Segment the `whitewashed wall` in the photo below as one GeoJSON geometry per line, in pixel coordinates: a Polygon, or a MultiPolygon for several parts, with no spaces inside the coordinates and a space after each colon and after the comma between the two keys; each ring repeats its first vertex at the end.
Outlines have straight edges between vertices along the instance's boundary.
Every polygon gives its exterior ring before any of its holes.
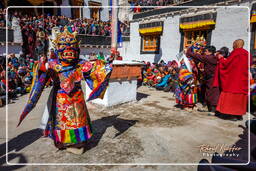
{"type": "Polygon", "coordinates": [[[160,50],[159,54],[140,54],[141,41],[141,37],[139,34],[139,23],[137,22],[131,23],[130,38],[130,44],[127,43],[123,48],[128,49],[126,50],[120,49],[121,53],[125,60],[138,60],[142,61],[159,62],[160,60],[169,61],[175,59],[177,54],[179,53],[181,36],[179,30],[179,16],[174,16],[172,17],[162,18],[160,19],[164,21],[163,33],[161,37],[160,44],[160,50]]]}
{"type": "MultiPolygon", "coordinates": [[[[72,16],[71,13],[71,8],[61,8],[61,15],[63,15],[67,17],[71,17],[72,16]]],[[[70,6],[69,0],[63,0],[61,6],[70,6]]]]}
{"type": "MultiPolygon", "coordinates": [[[[102,7],[101,13],[100,16],[102,21],[108,21],[109,19],[109,12],[110,8],[104,7],[102,7]]],[[[102,2],[102,6],[110,6],[109,5],[109,0],[101,0],[102,2]]]]}
{"type": "Polygon", "coordinates": [[[221,8],[217,9],[217,13],[216,24],[215,28],[212,32],[212,39],[211,44],[215,46],[218,49],[224,46],[228,47],[231,51],[233,48],[233,41],[237,39],[242,39],[246,42],[244,48],[248,50],[248,39],[249,23],[248,8],[234,8],[230,7],[228,8],[221,8]]]}
{"type": "MultiPolygon", "coordinates": [[[[170,61],[176,59],[176,55],[178,54],[180,49],[180,45],[181,35],[179,29],[179,16],[175,16],[173,17],[169,17],[165,20],[164,27],[164,32],[162,38],[161,36],[162,54],[162,58],[159,60],[163,59],[165,61],[170,61]]],[[[156,62],[158,61],[153,61],[156,62]]]]}
{"type": "Polygon", "coordinates": [[[104,55],[110,55],[110,49],[108,48],[95,48],[81,47],[80,50],[80,55],[89,55],[91,53],[96,53],[96,54],[100,52],[103,52],[104,55]]]}
{"type": "Polygon", "coordinates": [[[130,26],[130,43],[125,46],[122,47],[128,49],[126,50],[119,50],[122,52],[127,52],[124,54],[121,53],[121,56],[122,54],[124,60],[142,60],[139,54],[140,54],[140,42],[141,44],[140,36],[138,31],[139,27],[139,23],[138,22],[134,23],[131,23],[130,26]]]}
{"type": "Polygon", "coordinates": [[[126,55],[128,52],[130,44],[130,41],[125,41],[122,43],[122,47],[117,49],[119,50],[117,51],[119,51],[121,56],[126,59],[127,58],[123,55],[126,55]]]}
{"type": "MultiPolygon", "coordinates": [[[[109,19],[109,8],[105,7],[102,7],[100,13],[100,20],[104,21],[108,21],[109,19]]],[[[83,17],[86,18],[90,18],[90,9],[86,6],[88,6],[88,0],[84,0],[84,6],[85,6],[83,10],[83,17]]],[[[109,6],[109,0],[93,0],[102,4],[102,6],[109,6]]]]}
{"type": "MultiPolygon", "coordinates": [[[[125,60],[142,60],[146,61],[155,62],[160,60],[169,61],[175,59],[180,49],[181,35],[179,29],[179,20],[180,16],[177,15],[172,17],[170,15],[166,18],[161,18],[164,22],[163,35],[161,36],[160,49],[160,55],[150,54],[140,54],[141,40],[139,33],[139,22],[135,22],[131,23],[130,39],[130,43],[125,44],[124,49],[120,49],[121,53],[125,60]]],[[[229,47],[232,51],[232,45],[233,41],[239,38],[243,39],[246,42],[245,47],[248,51],[248,35],[249,27],[248,23],[249,19],[248,12],[248,8],[237,8],[227,7],[225,8],[218,8],[217,13],[216,28],[212,31],[211,44],[214,45],[218,49],[224,46],[229,47]]],[[[243,5],[249,5],[247,3],[243,5]]]]}
{"type": "Polygon", "coordinates": [[[90,9],[88,7],[88,0],[84,0],[84,4],[83,13],[83,18],[90,18],[90,9]]]}
{"type": "MultiPolygon", "coordinates": [[[[129,81],[110,81],[109,85],[106,91],[103,99],[96,99],[91,102],[102,105],[107,106],[107,107],[116,105],[127,102],[134,101],[136,100],[137,90],[137,80],[133,80],[129,81]]],[[[86,85],[86,91],[85,96],[87,100],[91,92],[90,88],[86,85]]]]}

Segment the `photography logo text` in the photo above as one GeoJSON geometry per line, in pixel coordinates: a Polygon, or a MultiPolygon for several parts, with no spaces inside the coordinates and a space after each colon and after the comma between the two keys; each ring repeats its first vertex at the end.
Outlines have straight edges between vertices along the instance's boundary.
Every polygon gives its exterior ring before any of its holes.
{"type": "Polygon", "coordinates": [[[239,155],[238,150],[239,152],[242,148],[241,147],[226,145],[228,144],[219,144],[215,145],[203,144],[198,146],[197,146],[200,150],[200,154],[201,152],[203,156],[208,157],[216,156],[225,157],[239,157],[239,155]]]}

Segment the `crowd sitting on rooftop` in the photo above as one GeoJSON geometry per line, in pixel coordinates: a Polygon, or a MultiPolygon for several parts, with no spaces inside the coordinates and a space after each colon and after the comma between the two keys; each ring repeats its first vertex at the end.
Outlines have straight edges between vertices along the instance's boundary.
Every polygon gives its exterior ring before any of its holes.
{"type": "MultiPolygon", "coordinates": [[[[16,11],[9,11],[8,16],[7,26],[10,28],[17,29],[21,29],[22,37],[22,43],[23,41],[22,49],[23,53],[30,56],[30,58],[34,58],[42,54],[46,54],[49,44],[48,38],[51,34],[54,27],[58,27],[62,31],[66,25],[68,27],[74,32],[75,30],[79,34],[83,34],[93,36],[111,36],[111,21],[103,21],[91,19],[83,18],[75,18],[75,19],[64,16],[46,15],[33,16],[16,11]]],[[[120,30],[123,36],[129,36],[129,23],[125,21],[124,23],[120,22],[120,30]]],[[[4,27],[6,22],[5,21],[6,9],[0,9],[0,23],[2,23],[1,27],[4,27]]]]}
{"type": "Polygon", "coordinates": [[[131,2],[131,6],[135,6],[137,7],[133,8],[133,11],[137,13],[139,12],[143,12],[148,10],[158,8],[158,6],[168,6],[181,3],[183,1],[177,0],[139,0],[131,2]],[[147,6],[145,7],[153,6],[151,7],[156,6],[153,8],[143,8],[143,7],[147,6]]]}
{"type": "Polygon", "coordinates": [[[5,9],[1,9],[0,7],[0,27],[5,27],[6,25],[5,26],[6,20],[5,18],[6,14],[6,10],[5,9]]]}
{"type": "MultiPolygon", "coordinates": [[[[49,15],[51,14],[45,15],[33,16],[19,12],[15,11],[10,11],[8,15],[8,17],[7,26],[11,27],[16,24],[20,25],[23,29],[23,27],[37,30],[41,27],[47,34],[51,34],[51,31],[53,27],[58,27],[71,26],[74,30],[72,31],[76,31],[80,34],[97,35],[106,36],[110,36],[111,34],[111,21],[104,21],[92,19],[84,18],[72,18],[64,16],[49,15]]],[[[120,28],[123,34],[125,35],[129,35],[129,24],[126,20],[124,23],[120,23],[120,28]]],[[[5,27],[5,21],[6,9],[0,9],[0,23],[2,23],[1,27],[5,27]]]]}

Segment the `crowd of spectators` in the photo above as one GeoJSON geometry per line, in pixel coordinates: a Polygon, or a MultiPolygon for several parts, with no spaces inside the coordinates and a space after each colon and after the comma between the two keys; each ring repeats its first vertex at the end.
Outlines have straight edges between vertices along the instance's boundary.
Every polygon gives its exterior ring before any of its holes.
{"type": "Polygon", "coordinates": [[[138,1],[134,0],[136,1],[131,2],[131,6],[137,6],[133,8],[133,11],[137,13],[142,12],[153,9],[158,8],[158,6],[165,6],[176,5],[184,2],[187,0],[136,0],[138,1]],[[152,7],[150,6],[154,6],[154,8],[148,8],[148,7],[152,7]],[[145,6],[147,6],[147,7],[146,9],[145,6]]]}
{"type": "MultiPolygon", "coordinates": [[[[22,37],[22,43],[23,41],[22,49],[23,53],[31,58],[37,59],[37,56],[47,53],[47,48],[48,50],[49,43],[48,39],[51,34],[53,28],[58,27],[62,31],[65,25],[66,26],[79,34],[89,35],[94,36],[111,36],[111,21],[100,21],[92,19],[82,18],[78,18],[74,19],[63,16],[42,15],[36,16],[32,16],[15,11],[10,11],[8,17],[8,24],[11,28],[16,29],[21,29],[22,37]]],[[[129,22],[120,23],[120,30],[123,36],[129,36],[129,22]]],[[[0,22],[5,24],[4,18],[5,20],[5,10],[1,9],[2,16],[0,22]]]]}
{"type": "MultiPolygon", "coordinates": [[[[20,54],[19,58],[15,56],[16,55],[12,53],[7,56],[0,56],[0,107],[15,100],[20,96],[30,92],[32,83],[34,66],[38,63],[38,60],[31,59],[28,55],[26,57],[24,54],[20,54]],[[8,102],[6,102],[6,89],[8,92],[8,102]],[[7,68],[8,76],[8,80],[7,82],[6,75],[6,70],[7,68]],[[8,65],[6,67],[6,60],[7,58],[7,63],[8,65]]],[[[109,57],[105,55],[101,52],[97,53],[90,53],[87,60],[104,59],[109,57]]],[[[52,82],[49,80],[46,85],[46,87],[50,86],[52,82]]],[[[47,57],[41,54],[40,59],[45,58],[47,57]]],[[[50,52],[49,58],[53,58],[52,57],[50,52]]]]}
{"type": "MultiPolygon", "coordinates": [[[[7,23],[10,27],[14,24],[13,20],[18,21],[17,23],[21,26],[22,29],[28,29],[26,28],[32,29],[36,31],[40,29],[41,28],[44,30],[47,35],[50,35],[53,27],[58,27],[62,28],[65,26],[69,26],[73,28],[73,31],[77,31],[80,34],[94,35],[105,36],[110,36],[111,34],[111,21],[104,21],[85,18],[77,18],[75,19],[64,16],[46,15],[33,16],[26,14],[21,13],[23,12],[11,11],[9,14],[7,23]]],[[[120,23],[120,28],[122,32],[123,35],[129,35],[129,24],[126,20],[124,23],[120,23]]],[[[0,19],[1,27],[4,27],[6,22],[5,23],[6,9],[0,9],[0,19]]]]}
{"type": "Polygon", "coordinates": [[[170,61],[167,63],[166,64],[163,60],[159,62],[161,63],[154,63],[146,62],[142,72],[143,72],[143,85],[150,87],[154,87],[158,90],[163,90],[166,92],[170,92],[168,91],[174,92],[176,85],[177,87],[177,83],[178,69],[179,71],[178,65],[176,61],[170,61]]]}
{"type": "Polygon", "coordinates": [[[1,9],[0,7],[0,27],[5,27],[6,25],[6,19],[5,18],[6,14],[6,10],[5,9],[1,9]]]}
{"type": "Polygon", "coordinates": [[[53,27],[60,27],[61,29],[65,26],[69,26],[73,28],[73,31],[77,31],[80,34],[95,35],[106,36],[110,36],[111,32],[111,25],[110,21],[98,21],[91,19],[85,19],[87,18],[82,19],[78,18],[79,19],[73,19],[63,16],[49,16],[51,15],[45,16],[43,15],[35,17],[25,15],[25,16],[20,18],[20,24],[22,28],[27,27],[37,30],[41,27],[46,33],[46,34],[50,35],[53,27]]]}
{"type": "Polygon", "coordinates": [[[133,3],[135,4],[133,5],[138,6],[166,6],[174,4],[176,1],[174,0],[139,0],[133,3]]]}
{"type": "MultiPolygon", "coordinates": [[[[248,89],[248,82],[244,81],[249,78],[246,76],[248,64],[246,60],[245,50],[243,48],[244,40],[239,39],[234,42],[234,50],[230,53],[228,47],[221,47],[217,52],[215,46],[206,46],[204,41],[196,43],[182,52],[183,57],[173,61],[156,63],[145,62],[145,65],[143,69],[143,83],[144,85],[168,92],[172,92],[176,99],[176,107],[188,110],[192,110],[196,109],[201,112],[209,112],[210,115],[214,115],[223,119],[227,119],[235,121],[237,120],[241,120],[246,111],[247,104],[246,99],[247,94],[244,92],[240,92],[236,88],[238,87],[232,87],[232,81],[236,82],[235,78],[227,81],[226,73],[235,75],[241,74],[236,77],[238,83],[244,90],[248,89]],[[233,56],[238,55],[234,53],[241,53],[241,60],[234,65],[238,65],[235,70],[233,66],[229,68],[228,72],[222,71],[227,69],[221,66],[224,65],[228,65],[227,62],[238,59],[233,56]],[[241,106],[237,107],[238,106],[235,101],[240,97],[228,99],[222,97],[230,92],[230,96],[237,96],[232,92],[236,91],[240,93],[243,97],[238,100],[241,106]],[[227,108],[227,106],[232,106],[232,108],[227,108]],[[241,71],[237,72],[240,68],[241,71]]],[[[251,111],[252,113],[256,112],[256,60],[254,60],[251,69],[251,111]]]]}
{"type": "Polygon", "coordinates": [[[6,67],[5,63],[6,65],[6,60],[5,56],[0,56],[0,106],[1,106],[5,103],[6,91],[6,67]]]}
{"type": "Polygon", "coordinates": [[[250,68],[250,87],[251,95],[250,99],[251,101],[250,105],[251,113],[254,113],[256,116],[256,58],[253,58],[251,67],[250,68]]]}
{"type": "Polygon", "coordinates": [[[1,55],[0,60],[0,79],[1,77],[0,84],[0,106],[2,106],[13,101],[14,100],[19,96],[20,96],[29,92],[31,87],[30,88],[32,81],[33,73],[33,69],[34,63],[37,63],[33,59],[25,58],[22,56],[18,58],[13,54],[11,54],[7,56],[7,60],[8,65],[7,67],[5,66],[6,62],[6,57],[1,55]],[[8,92],[8,102],[6,102],[6,89],[8,92]],[[6,70],[7,68],[8,76],[8,81],[6,78],[6,70]]]}

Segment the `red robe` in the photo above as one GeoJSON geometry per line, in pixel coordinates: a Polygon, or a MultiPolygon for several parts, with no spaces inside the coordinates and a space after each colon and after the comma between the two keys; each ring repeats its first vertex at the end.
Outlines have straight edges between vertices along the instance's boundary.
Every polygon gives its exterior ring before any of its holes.
{"type": "Polygon", "coordinates": [[[216,69],[213,85],[215,87],[220,87],[221,93],[218,104],[217,109],[220,112],[226,114],[238,115],[242,115],[246,113],[247,103],[247,99],[249,87],[248,81],[249,63],[248,64],[249,55],[248,51],[242,48],[238,48],[233,50],[228,58],[224,58],[220,59],[216,69]]]}

